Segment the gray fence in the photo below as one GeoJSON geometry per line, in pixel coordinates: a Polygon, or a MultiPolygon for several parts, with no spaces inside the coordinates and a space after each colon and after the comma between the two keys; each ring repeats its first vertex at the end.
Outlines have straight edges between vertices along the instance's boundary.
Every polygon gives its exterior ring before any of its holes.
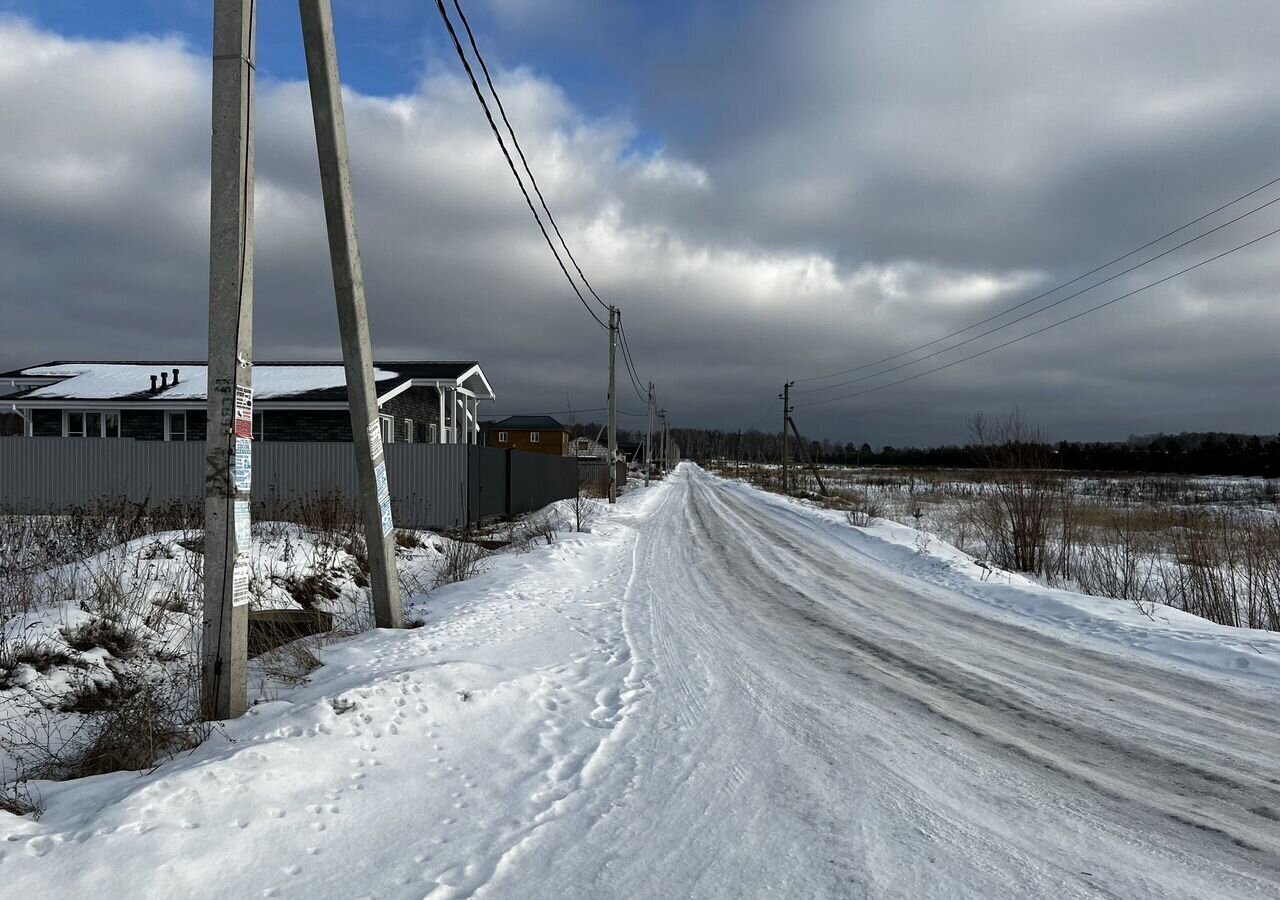
{"type": "MultiPolygon", "coordinates": [[[[0,441],[0,507],[7,511],[40,514],[61,512],[97,503],[124,500],[155,505],[196,502],[203,497],[205,456],[203,442],[155,442],[120,439],[8,438],[0,441]]],[[[490,517],[527,512],[576,494],[578,481],[574,459],[465,445],[391,444],[384,447],[395,520],[400,526],[429,529],[452,529],[490,517]]],[[[353,444],[334,442],[254,442],[252,492],[254,502],[275,505],[333,495],[355,497],[357,489],[353,444]]]]}
{"type": "MultiPolygon", "coordinates": [[[[608,493],[609,475],[606,460],[582,459],[577,462],[578,487],[590,496],[605,497],[608,493]]],[[[614,464],[618,488],[620,489],[627,483],[627,463],[619,461],[614,464]]]]}

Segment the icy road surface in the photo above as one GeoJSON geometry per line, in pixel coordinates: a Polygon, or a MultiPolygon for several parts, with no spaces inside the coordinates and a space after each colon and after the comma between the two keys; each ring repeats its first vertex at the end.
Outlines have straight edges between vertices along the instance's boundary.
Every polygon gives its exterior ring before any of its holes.
{"type": "Polygon", "coordinates": [[[1095,615],[1064,605],[1059,594],[975,581],[938,557],[922,556],[793,503],[719,480],[685,464],[663,485],[631,494],[587,536],[565,536],[556,546],[500,560],[479,580],[436,594],[426,628],[373,634],[329,650],[312,683],[257,709],[191,755],[147,776],[119,775],[42,788],[50,810],[38,823],[0,816],[0,891],[6,896],[172,896],[596,898],[1116,897],[1276,898],[1280,892],[1280,639],[1167,617],[1126,624],[1122,604],[1095,615]]]}

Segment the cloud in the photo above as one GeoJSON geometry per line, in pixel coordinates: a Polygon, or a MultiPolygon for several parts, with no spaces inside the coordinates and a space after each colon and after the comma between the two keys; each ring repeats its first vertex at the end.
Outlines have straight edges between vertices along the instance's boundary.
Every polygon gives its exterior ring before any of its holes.
{"type": "MultiPolygon", "coordinates": [[[[1116,254],[1268,177],[1280,126],[1271,125],[1276,79],[1265,26],[1240,35],[1228,60],[1191,40],[1189,4],[1101,3],[1089,16],[1007,2],[957,6],[916,2],[878,6],[806,5],[780,17],[762,7],[735,14],[733,30],[703,33],[725,16],[695,14],[684,40],[665,47],[661,72],[646,59],[619,60],[643,87],[635,110],[589,116],[549,76],[521,67],[496,71],[504,100],[556,218],[597,291],[621,307],[638,366],[679,422],[738,429],[765,414],[783,379],[846,369],[950,333],[1116,254]],[[637,151],[638,121],[664,141],[637,151]]],[[[0,366],[7,368],[62,357],[202,357],[206,345],[209,60],[178,39],[73,40],[15,19],[0,23],[0,212],[0,366]]],[[[353,178],[375,349],[381,357],[481,359],[507,412],[601,406],[608,347],[552,261],[466,83],[444,59],[404,96],[346,95],[353,178]]],[[[926,379],[856,399],[805,407],[797,415],[806,431],[881,444],[961,438],[970,413],[1018,404],[1056,435],[1098,437],[1158,428],[1274,429],[1262,393],[1274,377],[1276,254],[1262,246],[1097,315],[926,379]]],[[[259,80],[255,345],[258,358],[337,357],[337,334],[306,85],[259,80]]],[[[1203,254],[1279,223],[1263,214],[1207,242],[1203,254]]],[[[1243,19],[1232,11],[1198,31],[1220,49],[1243,19]]],[[[1061,308],[1062,316],[1140,283],[1127,278],[1061,308]]],[[[534,28],[529,5],[503,4],[506,28],[534,28]]],[[[1055,320],[1057,310],[970,348],[1055,320]]],[[[841,394],[830,390],[796,398],[804,403],[841,394]]],[[[1154,264],[1151,279],[1179,266],[1154,264]]]]}

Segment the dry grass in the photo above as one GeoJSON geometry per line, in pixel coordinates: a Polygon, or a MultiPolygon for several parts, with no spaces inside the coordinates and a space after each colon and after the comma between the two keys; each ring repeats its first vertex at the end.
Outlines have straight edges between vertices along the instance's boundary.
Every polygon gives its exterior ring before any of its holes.
{"type": "MultiPolygon", "coordinates": [[[[846,512],[852,525],[865,526],[878,517],[923,527],[965,552],[1001,568],[1024,571],[1047,583],[1132,602],[1146,616],[1160,603],[1227,626],[1280,630],[1280,493],[1274,480],[1073,473],[1031,468],[1021,461],[1003,469],[937,470],[828,468],[822,471],[832,496],[811,500],[846,512]]],[[[776,466],[743,466],[738,475],[765,490],[780,491],[780,474],[776,466]]],[[[729,478],[736,473],[732,463],[711,467],[729,478]]]]}

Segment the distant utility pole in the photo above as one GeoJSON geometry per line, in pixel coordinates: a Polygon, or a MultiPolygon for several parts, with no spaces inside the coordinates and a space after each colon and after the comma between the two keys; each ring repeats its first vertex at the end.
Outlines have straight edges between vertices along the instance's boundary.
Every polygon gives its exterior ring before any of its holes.
{"type": "Polygon", "coordinates": [[[661,422],[660,449],[660,461],[661,471],[665,478],[668,463],[667,450],[667,430],[666,409],[659,410],[659,415],[661,422]]]}
{"type": "Polygon", "coordinates": [[[330,0],[299,0],[301,18],[338,315],[369,564],[375,623],[378,627],[397,628],[402,626],[401,598],[396,569],[392,519],[379,412],[376,400],[372,355],[354,209],[343,106],[330,0]]]}
{"type": "Polygon", "coordinates": [[[247,707],[247,634],[249,586],[251,442],[252,434],[252,367],[254,119],[253,105],[255,33],[254,0],[216,0],[214,14],[211,165],[209,322],[205,497],[204,594],[201,713],[206,720],[238,717],[247,707]]]}
{"type": "Polygon", "coordinates": [[[651,435],[653,428],[654,398],[654,386],[651,381],[648,386],[647,411],[647,427],[645,437],[645,485],[648,486],[650,482],[650,473],[652,465],[651,452],[651,435]]]}
{"type": "Polygon", "coordinates": [[[616,350],[617,346],[619,310],[613,306],[609,306],[609,341],[608,432],[609,467],[608,497],[610,504],[617,502],[617,440],[616,427],[617,409],[616,386],[616,350]]]}
{"type": "Polygon", "coordinates": [[[778,396],[783,400],[783,413],[781,443],[781,463],[783,494],[789,494],[789,452],[787,428],[791,410],[789,395],[790,389],[795,383],[790,381],[784,384],[783,393],[778,396]]]}

